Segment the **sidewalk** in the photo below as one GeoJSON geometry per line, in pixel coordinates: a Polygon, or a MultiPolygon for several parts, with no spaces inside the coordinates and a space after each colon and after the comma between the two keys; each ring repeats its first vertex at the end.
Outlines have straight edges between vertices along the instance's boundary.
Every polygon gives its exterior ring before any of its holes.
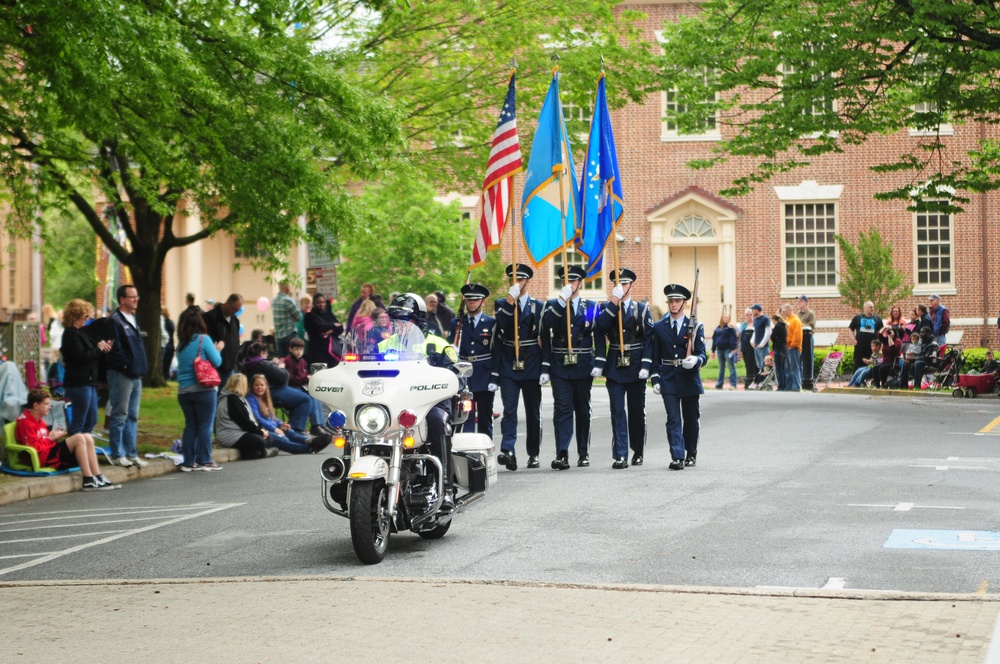
{"type": "Polygon", "coordinates": [[[1000,662],[1000,645],[989,646],[1000,609],[999,596],[803,590],[499,583],[477,581],[302,577],[136,582],[61,582],[0,584],[0,608],[5,608],[5,651],[12,661],[38,662],[96,658],[103,662],[131,662],[139,651],[145,664],[173,662],[389,662],[412,661],[461,662],[899,662],[1000,662]]]}

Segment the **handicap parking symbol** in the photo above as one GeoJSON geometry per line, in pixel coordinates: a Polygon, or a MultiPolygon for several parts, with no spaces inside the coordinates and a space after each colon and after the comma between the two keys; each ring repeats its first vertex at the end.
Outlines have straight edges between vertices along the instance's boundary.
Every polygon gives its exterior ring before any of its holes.
{"type": "Polygon", "coordinates": [[[894,529],[884,544],[884,548],[958,550],[979,551],[1000,551],[1000,532],[983,531],[894,529]]]}

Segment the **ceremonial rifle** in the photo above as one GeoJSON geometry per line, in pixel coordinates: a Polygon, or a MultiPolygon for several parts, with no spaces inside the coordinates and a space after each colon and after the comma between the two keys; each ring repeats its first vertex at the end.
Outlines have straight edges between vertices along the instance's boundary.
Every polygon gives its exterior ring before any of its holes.
{"type": "Polygon", "coordinates": [[[697,318],[698,289],[699,279],[699,268],[696,268],[694,287],[692,295],[692,302],[689,320],[689,335],[687,347],[687,355],[692,356],[694,345],[698,323],[697,318]]]}

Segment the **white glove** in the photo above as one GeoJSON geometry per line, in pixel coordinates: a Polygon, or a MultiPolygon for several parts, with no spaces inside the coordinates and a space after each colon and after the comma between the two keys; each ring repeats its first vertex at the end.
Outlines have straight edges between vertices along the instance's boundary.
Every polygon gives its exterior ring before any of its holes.
{"type": "Polygon", "coordinates": [[[489,383],[488,386],[488,391],[491,392],[497,392],[499,389],[499,385],[494,383],[489,383]]]}
{"type": "Polygon", "coordinates": [[[620,300],[624,297],[624,291],[620,285],[616,285],[612,291],[612,295],[620,300]]]}
{"type": "Polygon", "coordinates": [[[567,285],[562,288],[560,292],[560,296],[564,302],[568,302],[571,298],[573,292],[571,287],[567,285]]]}
{"type": "Polygon", "coordinates": [[[516,300],[518,299],[521,293],[521,290],[519,285],[515,283],[510,288],[507,293],[516,300]]]}
{"type": "Polygon", "coordinates": [[[591,377],[596,378],[601,377],[604,371],[600,368],[596,367],[591,370],[590,375],[591,377]]]}
{"type": "Polygon", "coordinates": [[[686,369],[690,370],[695,368],[700,364],[700,359],[696,356],[688,356],[682,360],[682,366],[686,369]]]}
{"type": "Polygon", "coordinates": [[[539,379],[539,384],[540,386],[544,386],[546,384],[550,381],[550,377],[548,373],[541,373],[539,379]]]}
{"type": "Polygon", "coordinates": [[[655,394],[660,395],[661,393],[661,386],[658,382],[653,385],[653,390],[655,394]]]}
{"type": "Polygon", "coordinates": [[[638,374],[638,378],[642,380],[645,380],[649,378],[649,371],[646,369],[640,369],[639,373],[638,374]]]}

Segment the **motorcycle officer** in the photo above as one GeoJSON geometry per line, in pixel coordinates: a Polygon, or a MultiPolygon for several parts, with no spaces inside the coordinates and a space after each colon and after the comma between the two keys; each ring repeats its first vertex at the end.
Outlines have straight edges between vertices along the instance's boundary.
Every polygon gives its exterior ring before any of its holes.
{"type": "Polygon", "coordinates": [[[493,438],[493,407],[495,394],[488,389],[494,367],[493,346],[495,319],[483,313],[483,305],[490,292],[485,286],[473,283],[462,286],[461,291],[465,304],[466,314],[452,318],[448,339],[451,344],[458,346],[459,358],[473,364],[473,374],[469,380],[468,388],[472,392],[476,407],[475,418],[470,417],[463,426],[463,432],[478,432],[493,438]],[[459,335],[458,344],[455,336],[459,335]]]}
{"type": "Polygon", "coordinates": [[[636,275],[631,269],[623,268],[610,273],[609,278],[615,285],[609,301],[605,303],[597,320],[595,334],[598,351],[595,361],[595,377],[604,374],[609,395],[613,433],[613,469],[624,469],[628,467],[627,452],[631,448],[633,452],[631,465],[642,466],[646,433],[645,410],[645,391],[652,364],[652,317],[647,304],[633,301],[630,294],[636,275]],[[624,345],[619,336],[619,317],[624,345]]]}
{"type": "MultiPolygon", "coordinates": [[[[395,297],[386,309],[393,323],[393,334],[379,344],[379,352],[395,349],[402,350],[423,351],[427,356],[428,364],[436,367],[451,368],[458,360],[457,350],[443,338],[426,332],[427,310],[423,298],[413,293],[405,293],[395,297]]],[[[444,508],[450,508],[454,505],[452,480],[449,463],[451,451],[451,401],[447,400],[434,405],[426,415],[427,429],[427,439],[431,452],[442,464],[444,480],[444,508]]]]}
{"type": "Polygon", "coordinates": [[[669,313],[653,327],[653,345],[656,373],[653,377],[653,391],[662,396],[667,416],[666,430],[669,442],[672,460],[669,470],[682,470],[687,466],[695,467],[699,434],[700,395],[704,393],[699,370],[707,361],[703,325],[696,323],[691,354],[687,355],[693,320],[684,315],[685,302],[691,298],[691,292],[679,284],[669,284],[663,289],[668,301],[669,313]]]}
{"type": "Polygon", "coordinates": [[[579,468],[590,466],[589,454],[591,419],[591,395],[594,360],[594,326],[597,316],[598,303],[581,298],[580,291],[586,275],[584,268],[572,264],[567,272],[563,266],[558,269],[557,276],[563,280],[564,285],[558,297],[547,302],[542,317],[541,335],[543,359],[541,381],[546,382],[551,377],[554,406],[553,422],[556,440],[556,457],[550,466],[555,470],[565,470],[570,468],[568,450],[575,426],[579,468]],[[567,344],[567,302],[573,343],[567,344]]]}
{"type": "Polygon", "coordinates": [[[530,297],[527,293],[534,272],[528,265],[518,264],[515,277],[514,265],[507,265],[506,275],[513,282],[506,297],[495,301],[496,325],[494,352],[498,359],[494,362],[493,379],[488,388],[491,392],[500,389],[503,406],[501,451],[497,458],[497,462],[513,472],[517,469],[515,446],[517,438],[517,409],[519,397],[523,396],[526,415],[526,445],[528,456],[527,468],[538,468],[541,437],[541,375],[542,353],[538,338],[541,324],[542,301],[530,297]],[[517,334],[518,348],[515,354],[515,307],[517,307],[517,334]]]}

